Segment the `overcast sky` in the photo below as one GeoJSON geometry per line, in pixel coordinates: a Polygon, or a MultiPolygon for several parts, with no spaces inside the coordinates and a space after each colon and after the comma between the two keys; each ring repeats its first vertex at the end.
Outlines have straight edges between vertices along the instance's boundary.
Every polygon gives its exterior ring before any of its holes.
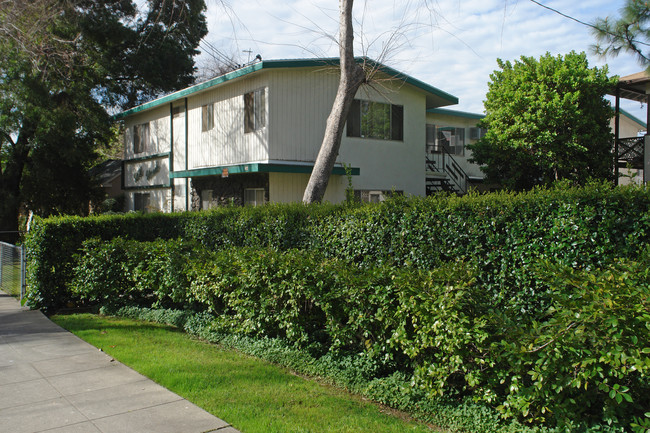
{"type": "MultiPolygon", "coordinates": [[[[354,7],[356,55],[367,55],[459,98],[459,104],[448,108],[482,114],[489,76],[497,67],[496,59],[517,60],[521,55],[538,57],[544,53],[565,54],[572,50],[588,52],[590,66],[609,65],[609,74],[623,76],[643,70],[630,54],[622,54],[617,58],[603,60],[592,54],[590,48],[595,41],[588,27],[526,0],[357,0],[354,7]]],[[[222,54],[234,57],[239,64],[260,54],[264,59],[288,59],[338,56],[338,49],[331,36],[337,34],[338,2],[334,0],[222,0],[206,0],[209,32],[201,48],[205,57],[215,48],[222,54]]],[[[540,0],[539,2],[583,22],[591,23],[598,17],[617,17],[624,0],[540,0]]],[[[637,103],[628,102],[623,107],[644,121],[646,108],[637,103]]]]}

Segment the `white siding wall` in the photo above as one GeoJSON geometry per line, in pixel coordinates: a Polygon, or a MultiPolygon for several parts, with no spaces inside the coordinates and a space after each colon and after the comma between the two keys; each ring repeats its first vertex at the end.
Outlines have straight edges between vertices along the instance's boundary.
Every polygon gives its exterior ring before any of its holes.
{"type": "MultiPolygon", "coordinates": [[[[268,87],[268,82],[261,76],[255,76],[225,84],[214,89],[188,98],[188,113],[189,169],[237,164],[268,159],[268,109],[266,113],[267,126],[259,130],[248,133],[244,133],[244,94],[253,91],[268,87]],[[202,105],[214,103],[215,127],[211,130],[202,132],[202,105]]],[[[266,100],[270,99],[267,92],[266,100]]]]}
{"type": "Polygon", "coordinates": [[[403,141],[383,140],[348,137],[344,136],[339,157],[340,161],[361,169],[361,175],[353,177],[354,189],[371,190],[393,190],[402,191],[408,195],[425,196],[425,147],[426,135],[425,120],[426,108],[424,95],[398,81],[386,81],[379,86],[380,92],[363,86],[356,98],[400,105],[404,106],[404,134],[403,141]]]}
{"type": "MultiPolygon", "coordinates": [[[[379,190],[398,190],[413,195],[425,195],[425,187],[425,98],[423,94],[397,80],[381,82],[377,87],[379,92],[365,85],[357,94],[358,99],[372,100],[404,106],[404,141],[399,141],[352,138],[344,136],[337,162],[348,164],[361,170],[360,176],[353,176],[354,189],[379,190]]],[[[338,73],[329,67],[306,70],[278,70],[270,73],[269,100],[270,114],[269,135],[271,146],[268,157],[273,160],[300,161],[313,162],[317,156],[338,84],[338,73]]],[[[344,192],[336,195],[337,199],[332,201],[344,200],[344,192]]],[[[300,183],[293,195],[298,196],[297,189],[306,187],[300,183]]],[[[298,177],[284,179],[288,182],[292,179],[299,183],[298,177]]]]}
{"type": "Polygon", "coordinates": [[[269,159],[308,162],[315,161],[324,133],[326,124],[337,90],[339,77],[338,72],[330,67],[308,69],[290,70],[278,70],[270,73],[269,100],[270,115],[269,130],[269,135],[271,146],[269,150],[269,159]]]}
{"type": "MultiPolygon", "coordinates": [[[[309,178],[309,174],[271,173],[269,173],[269,201],[276,203],[284,203],[301,202],[309,178]]],[[[347,180],[345,176],[333,175],[330,179],[323,202],[339,203],[345,200],[345,190],[347,186],[347,180]]]]}
{"type": "Polygon", "coordinates": [[[136,114],[125,119],[125,159],[129,159],[162,153],[170,151],[170,132],[169,109],[167,104],[152,110],[136,114]],[[149,123],[151,143],[144,153],[135,154],[133,144],[133,126],[144,123],[149,123]]]}

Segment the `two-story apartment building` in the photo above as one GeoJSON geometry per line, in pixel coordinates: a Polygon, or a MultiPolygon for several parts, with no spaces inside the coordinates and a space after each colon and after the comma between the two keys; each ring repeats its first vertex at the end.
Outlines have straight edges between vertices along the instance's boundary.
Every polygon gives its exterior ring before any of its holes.
{"type": "MultiPolygon", "coordinates": [[[[172,211],[204,209],[223,204],[258,204],[266,202],[300,202],[319,149],[338,84],[338,59],[303,59],[299,60],[265,60],[128,110],[115,117],[124,122],[125,155],[123,177],[127,210],[151,210],[172,211]]],[[[392,191],[421,196],[426,194],[424,156],[426,152],[428,110],[456,104],[457,98],[439,89],[369,59],[359,59],[376,70],[373,82],[362,86],[356,96],[347,124],[338,158],[324,200],[332,202],[342,202],[350,182],[357,196],[363,200],[373,201],[392,191]]]]}

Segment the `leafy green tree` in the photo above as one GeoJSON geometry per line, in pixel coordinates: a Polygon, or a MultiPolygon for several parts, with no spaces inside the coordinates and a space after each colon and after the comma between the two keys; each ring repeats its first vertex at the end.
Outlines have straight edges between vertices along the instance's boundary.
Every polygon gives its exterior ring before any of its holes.
{"type": "MultiPolygon", "coordinates": [[[[195,70],[193,57],[198,53],[196,48],[207,31],[204,0],[148,0],[144,3],[131,0],[36,0],[27,2],[0,2],[0,232],[17,231],[20,206],[24,204],[41,215],[61,213],[83,213],[94,191],[86,170],[95,162],[97,149],[108,144],[114,136],[109,112],[143,103],[163,93],[186,87],[192,83],[195,70]]],[[[13,236],[4,236],[0,236],[11,241],[13,236]]]]}
{"type": "Polygon", "coordinates": [[[633,54],[642,65],[650,72],[650,7],[647,1],[635,0],[627,0],[620,11],[620,17],[616,19],[604,18],[597,19],[593,25],[593,33],[599,43],[594,46],[594,51],[604,57],[610,56],[615,57],[624,51],[633,54]]]}
{"type": "Polygon", "coordinates": [[[487,181],[515,190],[529,189],[536,185],[548,184],[560,179],[568,179],[581,185],[589,179],[611,179],[613,159],[611,145],[613,137],[609,126],[612,110],[604,95],[615,83],[615,78],[607,78],[607,68],[589,68],[585,53],[572,52],[563,57],[546,54],[538,59],[523,56],[513,63],[498,59],[499,70],[493,72],[484,104],[486,116],[479,124],[488,130],[484,138],[468,147],[472,152],[472,161],[481,165],[487,181]]]}

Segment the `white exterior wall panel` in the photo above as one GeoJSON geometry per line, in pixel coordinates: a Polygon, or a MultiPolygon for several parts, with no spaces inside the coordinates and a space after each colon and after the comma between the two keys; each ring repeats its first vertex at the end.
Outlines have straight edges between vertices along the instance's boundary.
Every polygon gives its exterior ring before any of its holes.
{"type": "Polygon", "coordinates": [[[124,137],[125,143],[125,159],[130,159],[163,153],[170,151],[170,135],[169,106],[165,105],[152,110],[143,112],[130,117],[125,120],[125,133],[124,137]],[[133,126],[149,122],[150,136],[150,142],[145,151],[145,152],[136,154],[134,151],[133,140],[133,126]]]}
{"type": "Polygon", "coordinates": [[[403,141],[348,137],[344,134],[339,157],[340,162],[360,168],[360,175],[352,177],[354,189],[369,190],[393,190],[402,191],[407,195],[425,195],[425,166],[424,162],[426,130],[424,126],[426,109],[424,96],[398,80],[382,82],[380,92],[364,85],[357,94],[357,98],[404,106],[403,141]]]}
{"type": "Polygon", "coordinates": [[[337,91],[339,75],[337,71],[331,68],[324,67],[304,70],[282,70],[274,71],[270,74],[269,99],[270,116],[269,129],[269,137],[271,145],[268,159],[275,160],[310,162],[315,161],[322,141],[328,117],[337,91]]]}
{"type": "Polygon", "coordinates": [[[268,90],[266,97],[265,116],[267,120],[267,126],[249,133],[244,133],[244,94],[253,91],[267,87],[269,83],[262,77],[252,77],[246,80],[237,81],[197,95],[188,99],[188,140],[189,144],[188,159],[188,169],[192,169],[237,164],[268,159],[268,90]],[[207,131],[202,131],[202,106],[214,103],[214,127],[207,131]]]}
{"type": "MultiPolygon", "coordinates": [[[[309,178],[309,174],[273,173],[269,173],[269,201],[275,203],[294,203],[301,202],[309,178]]],[[[339,203],[345,200],[345,190],[347,186],[347,180],[345,176],[333,175],[330,179],[325,195],[323,199],[324,202],[339,203]]]]}
{"type": "MultiPolygon", "coordinates": [[[[337,162],[360,168],[360,176],[353,176],[353,188],[367,190],[399,190],[411,195],[425,195],[425,168],[424,164],[425,146],[425,96],[399,80],[383,81],[378,87],[380,92],[364,85],[358,92],[356,98],[404,106],[404,141],[382,140],[348,137],[344,134],[337,162]]],[[[270,80],[270,101],[271,119],[269,136],[271,145],[270,159],[274,160],[314,162],[323,138],[326,124],[338,86],[338,73],[333,69],[324,67],[297,71],[291,70],[274,71],[270,80]]],[[[336,202],[344,199],[344,193],[337,198],[336,202]]]]}

